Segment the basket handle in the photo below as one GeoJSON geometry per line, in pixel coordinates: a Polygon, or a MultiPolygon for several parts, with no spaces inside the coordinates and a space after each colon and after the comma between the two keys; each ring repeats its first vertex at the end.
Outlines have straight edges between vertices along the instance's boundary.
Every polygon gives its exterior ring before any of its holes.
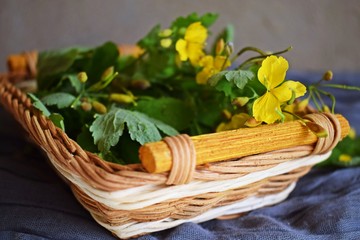
{"type": "MultiPolygon", "coordinates": [[[[314,145],[314,149],[313,154],[319,154],[329,151],[336,146],[338,141],[348,135],[350,128],[348,121],[341,115],[336,115],[320,113],[306,115],[305,118],[314,122],[325,128],[329,134],[327,138],[319,138],[305,126],[300,120],[287,122],[278,124],[265,125],[253,128],[243,128],[235,130],[189,137],[193,145],[196,152],[196,165],[241,158],[247,156],[304,145],[314,145]]],[[[163,140],[158,142],[148,143],[140,147],[139,153],[142,164],[147,171],[153,173],[159,173],[169,171],[173,168],[173,152],[176,151],[163,140]]]]}

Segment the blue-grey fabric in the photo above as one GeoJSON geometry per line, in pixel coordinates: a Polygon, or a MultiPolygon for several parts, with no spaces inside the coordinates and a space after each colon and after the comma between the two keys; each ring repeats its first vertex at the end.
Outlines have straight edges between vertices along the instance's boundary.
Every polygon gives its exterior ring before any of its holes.
{"type": "MultiPolygon", "coordinates": [[[[169,239],[360,239],[360,168],[350,168],[348,169],[315,169],[299,181],[295,189],[286,200],[279,204],[256,210],[240,218],[229,220],[213,220],[199,224],[189,223],[183,224],[175,228],[143,236],[138,239],[169,239]]],[[[115,239],[113,235],[95,222],[87,211],[83,209],[73,196],[70,190],[54,172],[42,152],[27,142],[24,133],[18,125],[4,110],[0,107],[0,239],[115,239]]],[[[336,91],[338,102],[338,108],[350,121],[353,126],[360,132],[360,93],[336,91]]],[[[360,74],[340,74],[339,79],[343,83],[349,83],[359,86],[360,74]]],[[[320,79],[321,74],[309,73],[292,73],[290,77],[295,80],[320,79]]]]}

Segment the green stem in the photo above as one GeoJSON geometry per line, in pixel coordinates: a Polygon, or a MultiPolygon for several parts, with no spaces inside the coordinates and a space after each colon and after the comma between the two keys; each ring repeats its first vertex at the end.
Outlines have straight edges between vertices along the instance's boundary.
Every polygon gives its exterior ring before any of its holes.
{"type": "Polygon", "coordinates": [[[249,47],[245,47],[240,50],[232,59],[231,62],[235,61],[234,60],[245,52],[248,51],[253,51],[258,53],[263,56],[264,55],[266,55],[266,53],[260,49],[255,47],[247,46],[249,47]]]}
{"type": "Polygon", "coordinates": [[[339,84],[323,84],[320,86],[324,87],[328,87],[341,89],[348,90],[353,90],[360,91],[360,87],[355,86],[351,86],[339,84]]]}
{"type": "Polygon", "coordinates": [[[309,88],[310,92],[310,94],[309,94],[311,99],[312,99],[315,105],[319,112],[320,110],[321,112],[321,107],[319,106],[318,101],[317,101],[315,96],[314,95],[313,91],[315,90],[311,88],[309,88]]]}
{"type": "Polygon", "coordinates": [[[332,102],[332,106],[331,111],[333,113],[335,112],[335,108],[336,100],[335,96],[328,92],[318,89],[317,89],[319,92],[330,98],[332,102]]]}
{"type": "Polygon", "coordinates": [[[321,106],[325,106],[326,105],[322,98],[320,92],[319,94],[319,90],[315,88],[314,91],[315,94],[317,98],[320,102],[321,106]]]}
{"type": "Polygon", "coordinates": [[[242,64],[237,67],[237,69],[240,69],[248,63],[254,60],[258,60],[263,59],[269,56],[273,55],[277,55],[290,51],[292,48],[292,46],[291,46],[286,49],[281,51],[276,52],[263,55],[259,56],[252,57],[243,62],[242,64]]]}

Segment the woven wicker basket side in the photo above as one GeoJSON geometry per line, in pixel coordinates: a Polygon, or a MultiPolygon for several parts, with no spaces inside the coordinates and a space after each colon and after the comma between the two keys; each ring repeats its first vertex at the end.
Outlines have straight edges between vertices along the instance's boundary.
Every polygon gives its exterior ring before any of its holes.
{"type": "MultiPolygon", "coordinates": [[[[192,183],[181,186],[166,186],[169,173],[151,174],[145,171],[140,164],[128,165],[124,166],[106,162],[94,154],[83,150],[79,145],[32,106],[30,99],[10,82],[8,76],[0,76],[0,98],[2,104],[24,128],[28,132],[31,139],[45,151],[54,167],[65,179],[82,205],[89,210],[96,220],[102,225],[123,227],[129,224],[154,223],[158,221],[171,221],[176,222],[169,227],[179,224],[187,219],[194,219],[210,210],[215,210],[253,196],[267,196],[284,191],[294,184],[298,178],[307,173],[312,165],[328,156],[328,154],[322,155],[312,161],[310,156],[317,145],[298,146],[294,148],[275,151],[267,153],[198,166],[194,173],[192,183]],[[134,193],[139,195],[139,203],[132,202],[134,193]],[[176,189],[190,188],[182,191],[178,195],[176,189]],[[166,191],[176,193],[166,195],[166,191]],[[247,180],[241,183],[240,179],[247,180]],[[251,179],[247,176],[255,176],[251,179]]],[[[347,134],[346,129],[348,125],[346,119],[339,117],[340,125],[346,130],[342,132],[342,137],[347,134]]],[[[116,232],[121,237],[128,237],[132,234],[143,234],[153,230],[147,230],[142,233],[140,229],[129,235],[120,235],[116,232]]],[[[216,217],[222,215],[217,213],[216,217]]]]}

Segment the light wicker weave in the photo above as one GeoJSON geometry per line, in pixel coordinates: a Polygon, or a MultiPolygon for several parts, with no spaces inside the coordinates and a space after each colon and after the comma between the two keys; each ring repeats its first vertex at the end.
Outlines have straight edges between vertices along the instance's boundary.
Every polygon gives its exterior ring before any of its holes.
{"type": "Polygon", "coordinates": [[[124,166],[104,161],[94,154],[83,150],[79,145],[33,107],[27,95],[12,84],[9,75],[0,76],[0,95],[2,104],[26,130],[33,141],[45,151],[56,170],[70,186],[76,198],[92,215],[97,222],[108,229],[120,238],[128,238],[176,226],[187,221],[200,222],[219,217],[249,211],[256,208],[276,203],[284,200],[294,187],[297,180],[309,171],[313,165],[327,158],[339,139],[347,133],[340,133],[340,125],[349,128],[345,119],[328,116],[328,124],[324,127],[333,133],[330,142],[320,142],[316,145],[307,145],[286,149],[215,163],[197,166],[190,182],[186,184],[174,185],[166,185],[170,173],[151,174],[146,172],[140,163],[124,166]],[[317,155],[312,154],[315,147],[317,155]]]}

